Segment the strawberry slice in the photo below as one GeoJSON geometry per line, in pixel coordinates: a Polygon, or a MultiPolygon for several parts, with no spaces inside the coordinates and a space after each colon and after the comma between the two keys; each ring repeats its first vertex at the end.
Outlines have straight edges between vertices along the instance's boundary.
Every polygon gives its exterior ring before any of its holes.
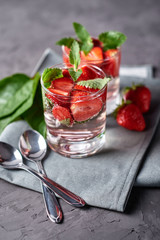
{"type": "Polygon", "coordinates": [[[74,119],[75,120],[79,122],[88,120],[88,119],[92,118],[98,114],[102,108],[103,104],[100,98],[98,98],[92,99],[89,93],[87,92],[77,91],[74,93],[73,102],[71,103],[71,107],[70,107],[72,115],[74,119]],[[82,98],[83,96],[83,100],[82,102],[82,98]],[[81,99],[81,103],[80,101],[81,99]]]}
{"type": "Polygon", "coordinates": [[[62,69],[63,76],[67,78],[71,78],[70,74],[69,73],[68,69],[64,69],[63,71],[62,69]]]}
{"type": "Polygon", "coordinates": [[[69,60],[69,56],[70,50],[67,46],[64,46],[63,57],[63,62],[67,64],[70,64],[69,60]]]}
{"type": "Polygon", "coordinates": [[[114,77],[117,77],[119,74],[119,70],[121,57],[120,53],[117,52],[120,50],[116,49],[110,49],[104,52],[104,61],[101,66],[102,70],[106,73],[106,75],[114,77]]]}
{"type": "Polygon", "coordinates": [[[86,56],[82,50],[81,53],[81,60],[90,61],[97,60],[101,60],[102,62],[103,58],[103,52],[101,48],[97,46],[98,47],[93,47],[91,51],[90,51],[86,56]]]}
{"type": "Polygon", "coordinates": [[[60,106],[56,105],[58,106],[56,106],[52,109],[52,113],[55,119],[57,119],[61,124],[69,126],[73,124],[73,119],[68,109],[64,107],[60,106]]]}
{"type": "Polygon", "coordinates": [[[69,92],[58,89],[50,88],[48,88],[49,91],[55,94],[61,95],[64,96],[68,96],[71,94],[69,92]]]}
{"type": "Polygon", "coordinates": [[[74,89],[84,91],[91,92],[95,92],[99,91],[99,89],[95,89],[83,86],[81,86],[77,84],[74,86],[74,89]]]}
{"type": "Polygon", "coordinates": [[[94,47],[102,47],[102,44],[99,39],[93,38],[92,39],[94,47]]]}
{"type": "Polygon", "coordinates": [[[60,105],[60,106],[69,107],[70,103],[69,105],[68,98],[65,99],[64,97],[66,96],[66,97],[70,96],[70,93],[62,90],[50,88],[47,89],[52,93],[54,94],[48,94],[47,92],[46,97],[52,101],[52,103],[60,105]]]}
{"type": "Polygon", "coordinates": [[[82,74],[80,76],[77,81],[80,81],[94,79],[99,77],[99,76],[95,70],[93,68],[89,66],[84,66],[80,69],[82,70],[82,74]]]}
{"type": "Polygon", "coordinates": [[[52,88],[60,90],[67,92],[71,92],[72,88],[73,88],[74,84],[72,79],[67,77],[63,77],[63,78],[56,79],[52,81],[51,85],[51,89],[52,88]]]}

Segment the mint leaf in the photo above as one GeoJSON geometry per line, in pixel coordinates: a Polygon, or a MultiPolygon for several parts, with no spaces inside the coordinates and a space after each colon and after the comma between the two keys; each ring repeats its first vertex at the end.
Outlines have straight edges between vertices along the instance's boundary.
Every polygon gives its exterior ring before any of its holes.
{"type": "Polygon", "coordinates": [[[82,52],[83,51],[85,54],[86,55],[90,52],[93,47],[92,39],[90,42],[89,38],[87,41],[86,39],[86,42],[80,44],[80,48],[82,52]]]}
{"type": "Polygon", "coordinates": [[[109,49],[115,49],[122,45],[126,40],[127,39],[125,35],[123,33],[115,31],[111,31],[102,33],[98,36],[99,40],[103,43],[103,50],[105,51],[109,49]]]}
{"type": "Polygon", "coordinates": [[[74,22],[73,21],[73,26],[76,34],[80,40],[81,41],[80,46],[81,44],[81,50],[84,51],[85,54],[87,55],[93,47],[93,44],[92,39],[90,35],[87,31],[84,26],[78,23],[74,22]]]}
{"type": "Polygon", "coordinates": [[[69,73],[73,80],[75,81],[79,78],[82,73],[82,71],[83,70],[79,69],[76,71],[75,72],[73,68],[70,68],[69,71],[69,73]]]}
{"type": "Polygon", "coordinates": [[[46,68],[43,73],[42,75],[42,79],[45,87],[48,88],[50,85],[52,80],[63,77],[62,70],[58,68],[52,68],[54,69],[50,68],[46,68]]]}
{"type": "Polygon", "coordinates": [[[57,45],[63,46],[63,45],[68,47],[69,48],[70,48],[74,40],[73,38],[69,37],[67,38],[63,38],[56,42],[57,45]]]}
{"type": "Polygon", "coordinates": [[[68,126],[70,126],[71,122],[70,123],[70,118],[66,118],[66,119],[60,121],[61,124],[68,126]]]}
{"type": "Polygon", "coordinates": [[[98,78],[94,79],[85,81],[80,81],[76,84],[82,86],[84,86],[89,88],[98,89],[102,89],[110,80],[111,82],[111,78],[107,78],[101,79],[102,78],[98,78]]]}
{"type": "Polygon", "coordinates": [[[79,52],[80,50],[78,42],[75,40],[74,40],[72,44],[71,49],[69,56],[70,63],[73,65],[74,65],[74,70],[75,70],[77,69],[79,64],[80,64],[80,54],[79,52]]]}

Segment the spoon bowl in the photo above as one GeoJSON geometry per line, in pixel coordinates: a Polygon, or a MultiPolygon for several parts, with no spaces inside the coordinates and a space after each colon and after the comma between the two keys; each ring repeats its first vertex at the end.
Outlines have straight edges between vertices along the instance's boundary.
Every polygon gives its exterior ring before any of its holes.
{"type": "Polygon", "coordinates": [[[37,131],[33,130],[26,130],[21,136],[19,142],[19,148],[23,156],[28,160],[33,161],[33,162],[42,160],[46,154],[47,149],[47,145],[45,140],[37,131]]]}
{"type": "Polygon", "coordinates": [[[21,167],[23,164],[23,162],[22,157],[20,153],[17,149],[10,145],[4,142],[0,142],[0,149],[2,149],[2,151],[0,153],[0,166],[1,166],[8,169],[13,169],[21,167]]]}

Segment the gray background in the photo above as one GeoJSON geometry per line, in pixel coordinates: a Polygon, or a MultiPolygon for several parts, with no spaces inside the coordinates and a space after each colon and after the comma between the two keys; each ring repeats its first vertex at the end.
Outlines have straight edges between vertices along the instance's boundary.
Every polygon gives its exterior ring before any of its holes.
{"type": "MultiPolygon", "coordinates": [[[[45,48],[50,47],[54,49],[57,53],[61,53],[60,47],[54,45],[56,41],[65,36],[69,36],[73,35],[72,22],[75,21],[82,23],[87,28],[91,35],[96,36],[103,31],[112,30],[116,30],[121,31],[127,35],[128,39],[123,48],[122,64],[153,64],[156,68],[156,76],[160,77],[160,70],[159,66],[160,60],[160,2],[157,0],[136,0],[132,1],[104,0],[83,0],[79,1],[69,0],[58,0],[54,1],[48,0],[30,0],[26,1],[18,0],[0,0],[0,78],[16,72],[22,72],[30,74],[45,48]]],[[[74,239],[117,240],[125,239],[130,240],[138,240],[143,239],[147,240],[156,239],[160,239],[160,209],[159,205],[160,193],[160,189],[150,189],[134,188],[131,195],[126,211],[122,214],[101,209],[90,207],[86,209],[76,209],[60,201],[65,215],[64,223],[60,225],[53,224],[47,219],[43,204],[43,200],[41,194],[15,186],[0,180],[0,239],[11,240],[43,240],[60,239],[70,240],[74,239]]]]}

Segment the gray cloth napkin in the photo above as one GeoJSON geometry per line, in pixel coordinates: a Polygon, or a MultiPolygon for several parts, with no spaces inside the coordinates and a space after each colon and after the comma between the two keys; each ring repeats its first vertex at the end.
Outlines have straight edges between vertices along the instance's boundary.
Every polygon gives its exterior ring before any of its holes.
{"type": "MultiPolygon", "coordinates": [[[[145,153],[151,141],[160,117],[160,110],[158,106],[160,99],[160,80],[154,80],[149,78],[145,79],[133,77],[121,77],[121,87],[131,84],[134,80],[135,83],[144,82],[151,89],[152,95],[152,104],[150,113],[146,114],[147,127],[145,131],[140,133],[132,131],[129,131],[117,125],[116,121],[109,117],[107,119],[106,143],[101,151],[97,154],[88,158],[76,159],[70,159],[59,155],[48,149],[47,155],[44,161],[44,166],[48,176],[65,187],[79,195],[90,205],[121,211],[124,211],[130,192],[135,181],[136,176],[140,166],[145,156],[145,153]]],[[[0,174],[1,178],[18,185],[38,191],[41,191],[39,180],[30,175],[22,170],[7,170],[0,168],[0,174]]],[[[1,135],[0,140],[7,142],[18,148],[18,139],[22,132],[29,128],[28,124],[22,120],[8,125],[1,135]]],[[[138,177],[138,179],[140,175],[140,179],[138,183],[142,181],[148,173],[148,167],[144,166],[138,177]]],[[[154,155],[159,145],[153,145],[149,155],[154,155]]],[[[45,67],[52,65],[48,58],[45,58],[45,67]]],[[[150,159],[147,154],[146,162],[149,163],[150,159]]],[[[34,167],[33,163],[25,162],[30,166],[34,167]]],[[[40,68],[43,69],[43,63],[40,68]]],[[[52,57],[54,60],[54,56],[52,53],[52,57]]]]}

